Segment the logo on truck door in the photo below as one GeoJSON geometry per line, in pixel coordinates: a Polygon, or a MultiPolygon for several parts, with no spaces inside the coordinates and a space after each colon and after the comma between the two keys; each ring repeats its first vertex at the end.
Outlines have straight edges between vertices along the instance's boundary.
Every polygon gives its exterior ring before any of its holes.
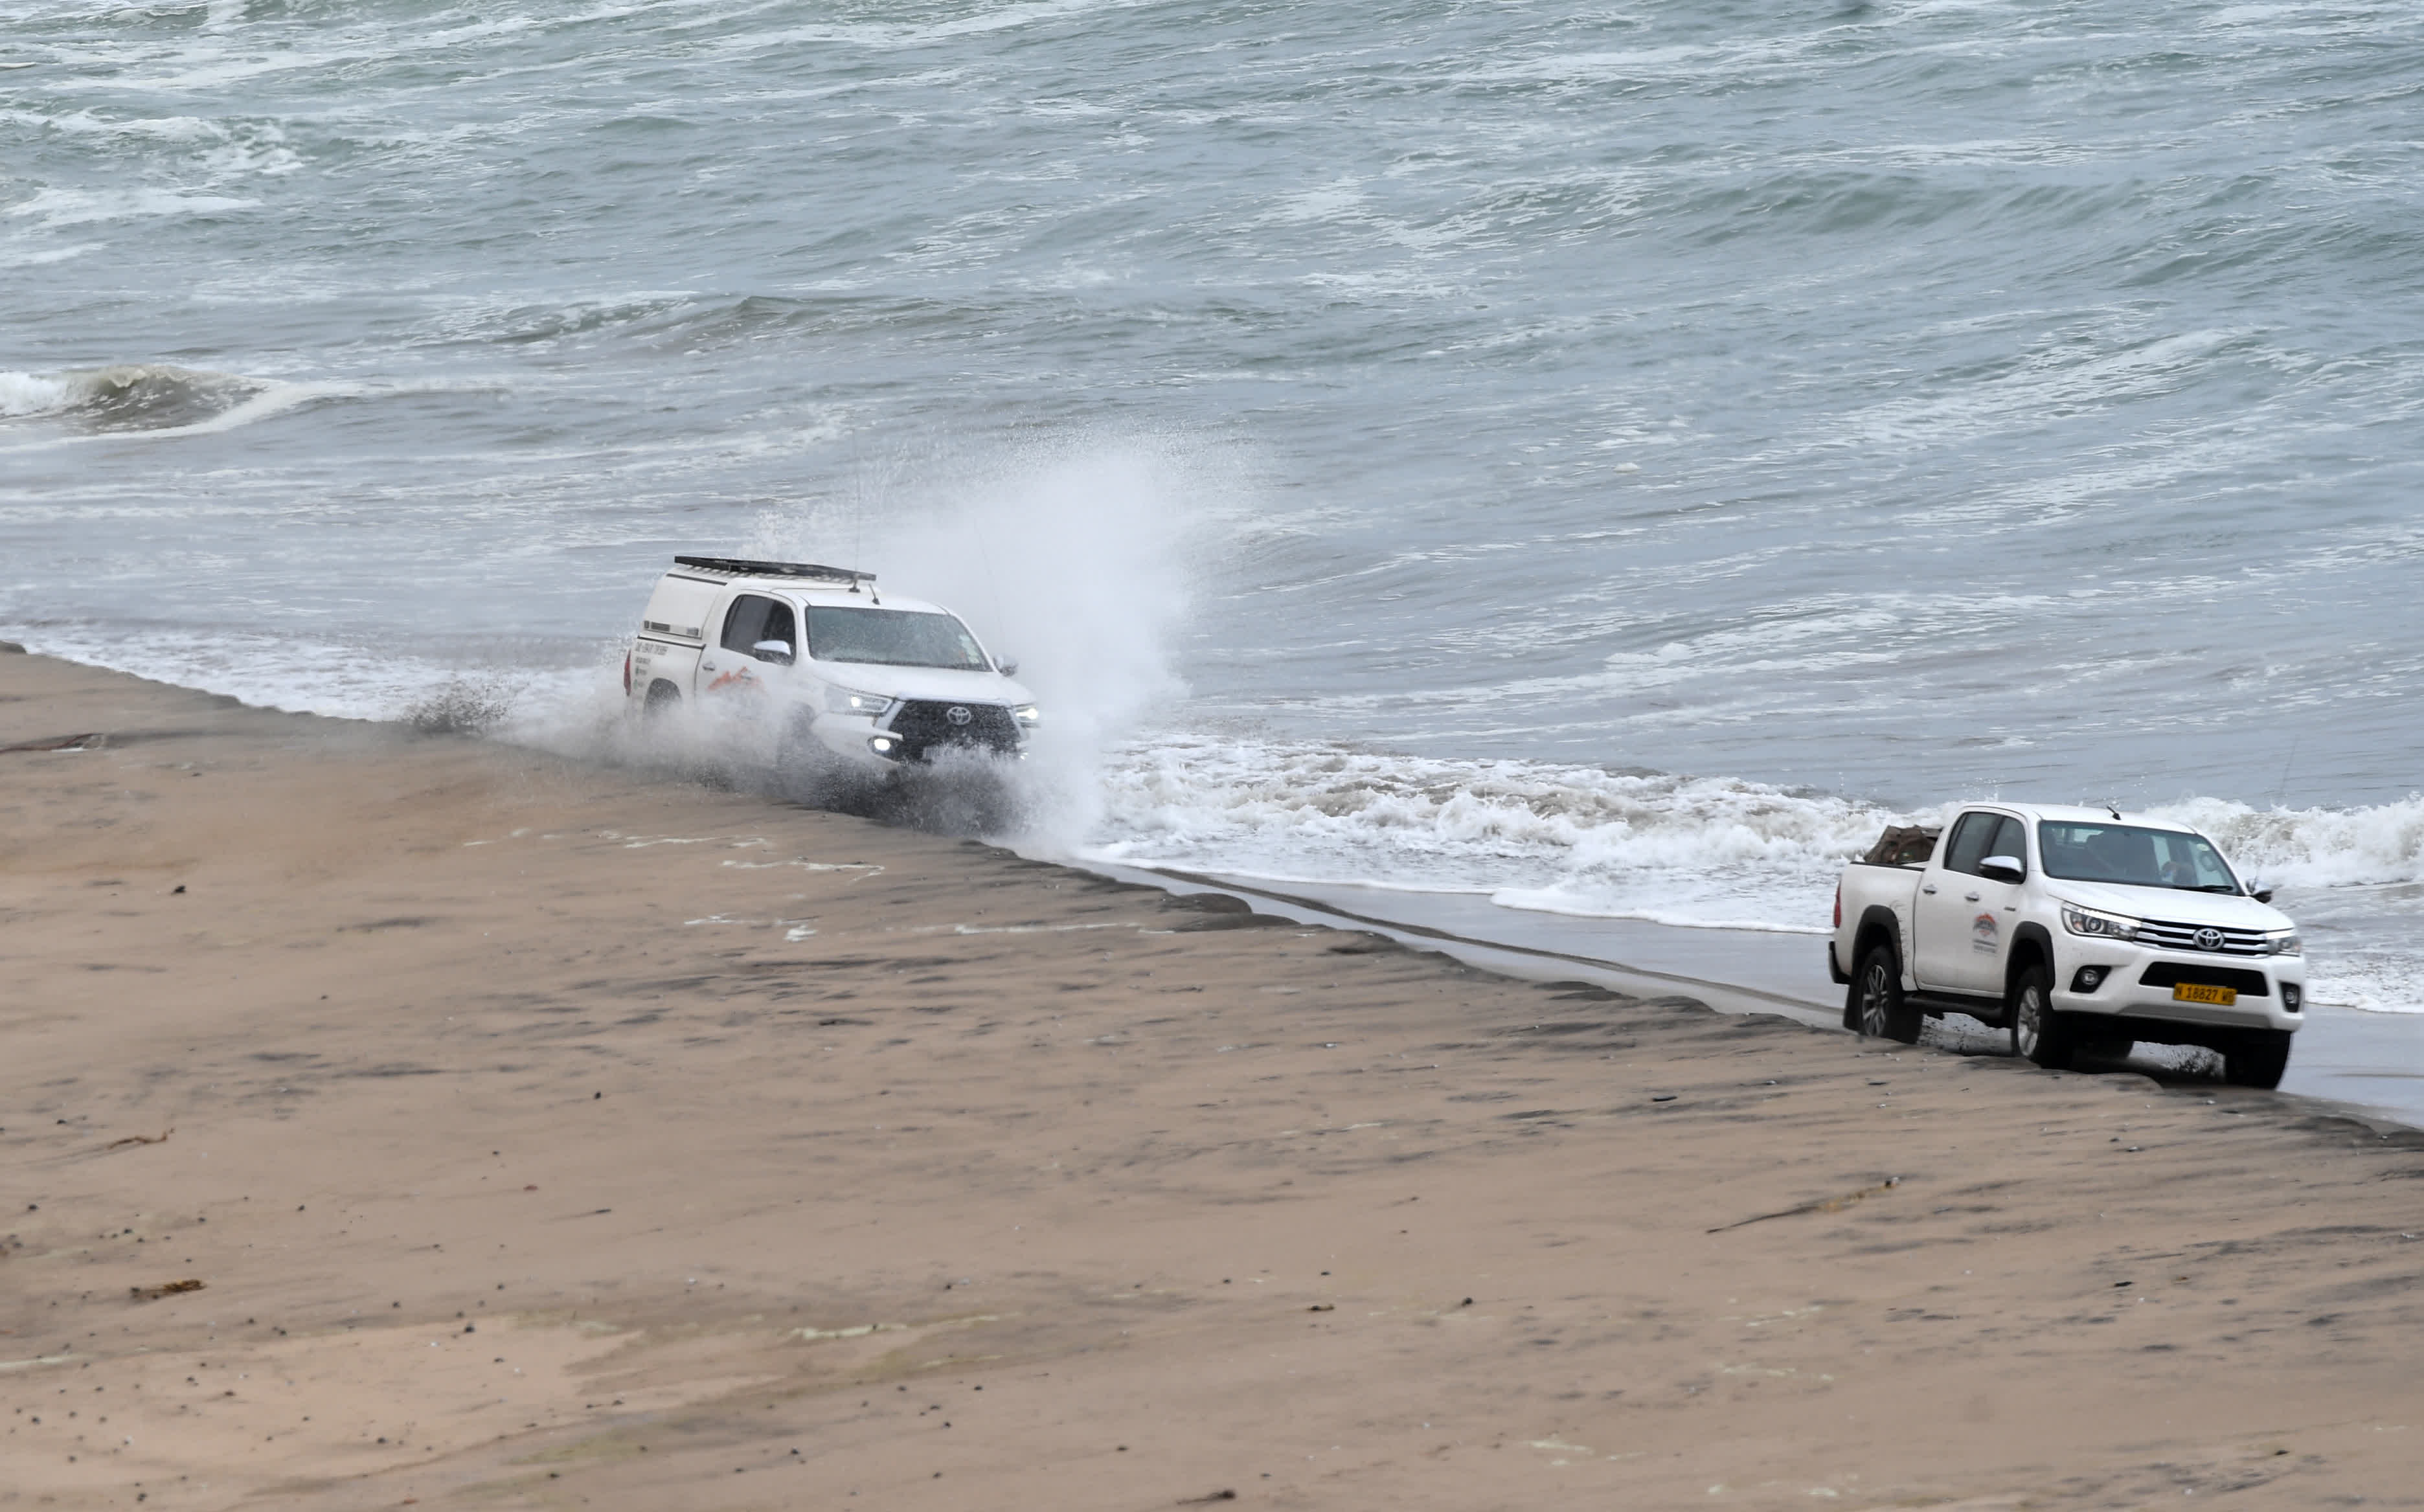
{"type": "Polygon", "coordinates": [[[1972,920],[1973,938],[1972,943],[1973,952],[1994,955],[2000,948],[2000,927],[1998,919],[1992,913],[1983,912],[1972,920]]]}

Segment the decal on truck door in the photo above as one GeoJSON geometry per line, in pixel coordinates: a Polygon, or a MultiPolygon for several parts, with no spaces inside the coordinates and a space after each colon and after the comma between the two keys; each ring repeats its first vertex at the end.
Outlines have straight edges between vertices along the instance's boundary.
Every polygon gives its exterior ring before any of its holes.
{"type": "Polygon", "coordinates": [[[726,614],[719,642],[721,651],[747,658],[722,673],[707,685],[706,692],[763,692],[764,684],[754,669],[756,663],[791,664],[797,650],[796,619],[790,605],[766,596],[744,594],[735,598],[726,614]]]}
{"type": "Polygon", "coordinates": [[[1972,921],[1972,948],[1974,952],[1990,955],[2000,951],[2000,923],[1992,913],[1981,912],[1972,921]]]}

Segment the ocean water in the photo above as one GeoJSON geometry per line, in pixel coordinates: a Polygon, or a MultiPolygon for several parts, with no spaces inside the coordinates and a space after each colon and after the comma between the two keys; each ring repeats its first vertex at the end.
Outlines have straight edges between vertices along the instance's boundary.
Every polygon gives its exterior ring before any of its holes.
{"type": "Polygon", "coordinates": [[[598,726],[649,580],[676,550],[776,551],[853,563],[961,610],[1048,700],[1035,849],[1252,874],[1468,892],[1519,908],[1789,931],[1823,928],[1834,867],[1887,821],[1981,795],[2117,802],[2205,823],[2308,925],[2322,997],[2392,1011],[2424,1006],[2424,800],[2416,797],[2424,567],[2424,5],[2096,3],[1298,3],[441,0],[23,0],[0,21],[0,636],[287,708],[391,718],[467,681],[516,705],[508,734],[576,744],[598,726]]]}

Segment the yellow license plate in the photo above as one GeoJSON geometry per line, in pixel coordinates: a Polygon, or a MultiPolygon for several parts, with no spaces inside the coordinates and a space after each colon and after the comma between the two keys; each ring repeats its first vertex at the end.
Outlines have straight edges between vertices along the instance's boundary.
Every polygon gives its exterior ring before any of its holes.
{"type": "Polygon", "coordinates": [[[2238,991],[2227,987],[2185,983],[2175,985],[2174,1000],[2225,1006],[2235,1006],[2238,991]]]}

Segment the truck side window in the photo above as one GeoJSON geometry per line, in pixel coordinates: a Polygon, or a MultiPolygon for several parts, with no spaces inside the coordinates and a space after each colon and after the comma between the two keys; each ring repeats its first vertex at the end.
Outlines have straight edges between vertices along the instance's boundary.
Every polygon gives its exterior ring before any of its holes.
{"type": "Polygon", "coordinates": [[[789,664],[794,658],[798,647],[795,617],[789,604],[758,595],[743,595],[736,598],[726,617],[720,643],[724,648],[760,660],[789,664]],[[782,653],[758,648],[768,642],[780,642],[789,649],[782,653]]]}
{"type": "Polygon", "coordinates": [[[1986,855],[2000,853],[1989,848],[2000,830],[2004,817],[1988,813],[1973,812],[1961,816],[1946,846],[1945,868],[1952,871],[1974,875],[1979,874],[1979,864],[1986,855]]]}
{"type": "Polygon", "coordinates": [[[793,610],[789,604],[777,600],[769,600],[770,606],[761,632],[759,645],[766,648],[754,651],[759,660],[789,665],[796,660],[800,645],[793,610]],[[785,649],[778,652],[771,649],[770,643],[779,643],[785,649]]]}
{"type": "Polygon", "coordinates": [[[2025,825],[2018,820],[2006,815],[1996,829],[1994,840],[1982,853],[1982,857],[2010,857],[2018,861],[2025,873],[2028,854],[2025,825]]]}

